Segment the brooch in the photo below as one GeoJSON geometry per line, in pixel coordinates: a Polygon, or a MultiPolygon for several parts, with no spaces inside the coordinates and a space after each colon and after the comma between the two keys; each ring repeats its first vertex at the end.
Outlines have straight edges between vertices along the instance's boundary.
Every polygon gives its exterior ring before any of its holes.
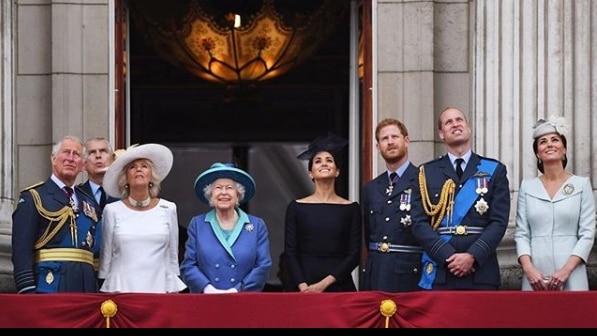
{"type": "Polygon", "coordinates": [[[252,232],[254,229],[254,225],[250,223],[249,223],[245,225],[244,229],[249,232],[252,232]]]}
{"type": "Polygon", "coordinates": [[[568,183],[564,186],[563,191],[565,195],[569,195],[573,193],[575,188],[574,187],[572,184],[568,183]]]}
{"type": "Polygon", "coordinates": [[[410,226],[412,222],[411,220],[411,216],[410,215],[406,215],[406,216],[401,218],[400,222],[406,227],[410,226]]]}

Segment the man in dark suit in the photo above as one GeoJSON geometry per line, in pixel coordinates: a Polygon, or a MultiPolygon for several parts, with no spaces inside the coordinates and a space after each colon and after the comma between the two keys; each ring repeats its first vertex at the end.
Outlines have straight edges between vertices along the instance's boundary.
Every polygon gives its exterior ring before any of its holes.
{"type": "Polygon", "coordinates": [[[510,193],[506,167],[497,160],[481,156],[472,151],[470,142],[471,130],[464,114],[456,108],[446,108],[440,115],[438,122],[439,137],[443,140],[448,154],[420,166],[419,177],[420,187],[415,196],[412,218],[412,230],[414,235],[425,250],[423,257],[423,273],[420,285],[424,289],[444,290],[463,289],[486,290],[498,290],[501,284],[500,271],[496,250],[504,235],[508,225],[510,208],[510,193]]]}
{"type": "MultiPolygon", "coordinates": [[[[104,191],[102,185],[105,172],[115,159],[115,155],[109,142],[103,137],[89,138],[85,143],[86,155],[85,153],[84,161],[88,179],[77,186],[78,190],[94,201],[93,204],[101,218],[105,205],[118,200],[118,199],[110,196],[104,191]]],[[[97,272],[99,269],[99,244],[94,249],[94,267],[97,272]]]]}
{"type": "Polygon", "coordinates": [[[93,204],[94,200],[77,188],[73,189],[76,178],[82,170],[85,151],[83,142],[76,136],[66,136],[53,147],[51,155],[52,173],[48,179],[21,191],[17,206],[12,216],[12,251],[13,273],[17,293],[95,292],[99,291],[93,265],[93,254],[99,245],[100,230],[99,225],[100,215],[93,204]]]}
{"type": "Polygon", "coordinates": [[[364,220],[364,230],[366,257],[363,262],[365,266],[362,273],[361,290],[371,290],[391,292],[402,292],[419,290],[418,284],[421,273],[421,256],[423,251],[411,233],[411,218],[410,214],[413,188],[417,188],[417,167],[410,162],[408,156],[408,148],[410,141],[406,126],[398,120],[389,118],[379,122],[375,130],[376,146],[386,164],[386,170],[364,186],[362,200],[364,220]]]}
{"type": "Polygon", "coordinates": [[[87,171],[88,180],[78,186],[82,191],[88,194],[95,200],[95,204],[101,214],[106,203],[107,204],[115,201],[119,199],[110,196],[103,191],[102,183],[105,172],[115,159],[113,150],[109,142],[104,137],[89,138],[85,143],[86,151],[86,155],[84,159],[86,173],[87,171]]]}

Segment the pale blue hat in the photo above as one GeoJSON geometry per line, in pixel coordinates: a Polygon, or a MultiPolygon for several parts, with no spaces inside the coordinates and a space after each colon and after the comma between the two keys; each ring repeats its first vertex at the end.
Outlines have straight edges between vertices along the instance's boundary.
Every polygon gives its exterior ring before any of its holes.
{"type": "Polygon", "coordinates": [[[194,185],[196,195],[203,203],[210,203],[205,197],[203,190],[206,186],[212,183],[219,178],[226,178],[231,179],[238,183],[242,184],[245,188],[245,195],[243,202],[250,200],[254,196],[256,185],[254,179],[245,171],[236,167],[231,163],[222,163],[218,162],[213,164],[210,168],[200,174],[196,179],[194,185]]]}

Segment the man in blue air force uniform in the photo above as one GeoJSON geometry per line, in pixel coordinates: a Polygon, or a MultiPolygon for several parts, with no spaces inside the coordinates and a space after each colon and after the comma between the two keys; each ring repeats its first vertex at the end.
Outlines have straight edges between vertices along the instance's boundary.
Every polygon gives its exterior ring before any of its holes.
{"type": "Polygon", "coordinates": [[[416,193],[412,213],[412,230],[414,235],[425,250],[423,257],[423,269],[420,286],[425,289],[443,290],[462,289],[487,290],[498,290],[501,284],[500,271],[496,251],[507,229],[510,209],[510,194],[506,168],[503,164],[496,160],[484,157],[472,152],[470,143],[471,131],[466,118],[460,110],[453,108],[447,108],[440,115],[438,122],[439,136],[444,141],[448,154],[419,166],[419,187],[416,193]],[[459,165],[462,170],[459,178],[459,165]]]}
{"type": "Polygon", "coordinates": [[[411,232],[411,212],[412,192],[414,188],[418,188],[417,181],[418,168],[409,161],[408,154],[408,147],[410,142],[406,126],[401,122],[395,119],[383,119],[376,127],[376,145],[386,164],[387,170],[365,185],[363,191],[362,202],[364,218],[365,246],[367,250],[361,282],[361,290],[371,290],[391,292],[403,292],[420,290],[418,284],[421,274],[421,263],[422,249],[418,244],[411,232]]]}
{"type": "Polygon", "coordinates": [[[52,175],[45,181],[25,189],[20,194],[19,201],[12,217],[12,257],[14,279],[17,293],[95,292],[98,290],[94,267],[94,256],[99,255],[100,215],[95,207],[93,197],[82,191],[79,187],[73,188],[75,180],[83,168],[84,145],[78,137],[66,136],[53,147],[51,155],[52,175]]]}

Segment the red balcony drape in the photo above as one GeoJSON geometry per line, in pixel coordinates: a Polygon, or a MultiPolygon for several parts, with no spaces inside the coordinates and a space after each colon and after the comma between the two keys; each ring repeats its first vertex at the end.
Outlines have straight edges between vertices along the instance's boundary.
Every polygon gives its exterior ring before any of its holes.
{"type": "Polygon", "coordinates": [[[387,320],[380,311],[380,303],[386,299],[396,304],[396,312],[388,318],[388,327],[393,328],[520,328],[597,327],[597,292],[591,291],[581,292],[461,291],[447,292],[392,293],[374,292],[309,294],[297,293],[249,293],[210,295],[200,294],[43,294],[32,295],[0,294],[0,327],[59,328],[81,327],[106,328],[106,320],[101,310],[102,303],[112,300],[118,309],[110,321],[110,328],[132,327],[151,328],[179,327],[184,328],[253,328],[312,328],[330,327],[347,328],[384,328],[387,320]]]}

